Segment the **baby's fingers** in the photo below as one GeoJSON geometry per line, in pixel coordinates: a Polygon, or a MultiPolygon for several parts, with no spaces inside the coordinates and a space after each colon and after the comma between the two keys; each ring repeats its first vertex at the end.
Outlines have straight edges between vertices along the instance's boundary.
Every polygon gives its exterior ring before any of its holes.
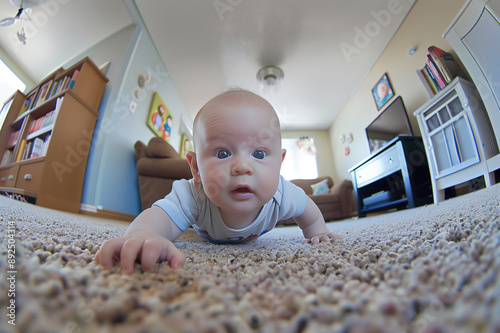
{"type": "Polygon", "coordinates": [[[149,271],[153,269],[155,265],[158,261],[168,261],[170,266],[173,268],[179,268],[183,266],[186,260],[185,256],[181,251],[177,249],[173,243],[167,240],[159,241],[155,239],[149,239],[144,242],[142,247],[141,266],[144,271],[149,271]]]}
{"type": "Polygon", "coordinates": [[[144,242],[143,238],[130,238],[125,241],[121,250],[120,261],[121,271],[125,274],[129,274],[133,272],[136,259],[140,256],[142,247],[144,242]]]}
{"type": "Polygon", "coordinates": [[[172,242],[169,242],[167,249],[166,255],[165,257],[169,264],[172,268],[181,268],[184,264],[186,260],[186,258],[184,254],[178,249],[175,246],[172,242]]]}
{"type": "Polygon", "coordinates": [[[116,238],[107,241],[103,243],[103,244],[97,253],[95,257],[96,263],[103,266],[104,268],[109,269],[113,266],[113,260],[115,257],[119,257],[122,246],[123,246],[124,240],[123,238],[116,238]]]}
{"type": "Polygon", "coordinates": [[[320,243],[321,242],[328,242],[331,240],[339,240],[343,238],[341,235],[338,235],[333,232],[329,232],[331,233],[310,237],[312,238],[307,238],[303,240],[302,244],[310,244],[308,243],[315,245],[320,243]]]}
{"type": "Polygon", "coordinates": [[[309,238],[304,239],[304,242],[303,240],[302,244],[306,244],[310,243],[314,245],[318,244],[320,242],[320,238],[317,236],[313,236],[312,238],[308,239],[309,238]]]}
{"type": "Polygon", "coordinates": [[[155,265],[158,261],[162,252],[162,243],[154,239],[148,239],[142,244],[141,265],[143,271],[149,271],[153,269],[155,265]]]}
{"type": "Polygon", "coordinates": [[[339,240],[343,239],[343,236],[341,235],[339,235],[333,232],[331,232],[327,234],[330,240],[331,239],[335,240],[339,240]]]}

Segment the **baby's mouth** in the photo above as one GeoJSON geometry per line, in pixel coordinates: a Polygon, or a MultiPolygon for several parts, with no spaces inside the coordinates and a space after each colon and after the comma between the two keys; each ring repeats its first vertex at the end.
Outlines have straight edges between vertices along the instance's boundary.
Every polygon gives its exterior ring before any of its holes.
{"type": "Polygon", "coordinates": [[[230,192],[237,197],[242,199],[247,198],[253,194],[252,188],[246,185],[239,185],[234,189],[230,192]]]}

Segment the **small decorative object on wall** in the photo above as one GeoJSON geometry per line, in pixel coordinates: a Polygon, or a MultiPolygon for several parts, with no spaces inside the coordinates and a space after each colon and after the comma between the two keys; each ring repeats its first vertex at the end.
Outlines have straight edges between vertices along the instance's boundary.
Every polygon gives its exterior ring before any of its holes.
{"type": "Polygon", "coordinates": [[[372,94],[374,98],[378,110],[379,110],[394,96],[394,92],[388,78],[387,73],[385,73],[382,77],[377,83],[372,90],[372,94]]]}
{"type": "Polygon", "coordinates": [[[345,137],[343,133],[341,136],[340,134],[339,140],[341,144],[342,142],[342,145],[345,141],[345,137]]]}
{"type": "Polygon", "coordinates": [[[144,75],[140,74],[138,77],[138,84],[140,88],[144,88],[146,83],[146,77],[145,79],[144,75]]]}
{"type": "Polygon", "coordinates": [[[194,151],[194,149],[191,139],[190,141],[186,134],[182,134],[181,137],[181,145],[179,151],[182,158],[186,158],[186,153],[189,151],[194,151]]]}
{"type": "Polygon", "coordinates": [[[352,133],[348,133],[346,136],[346,139],[347,143],[352,143],[353,139],[353,137],[352,133]]]}
{"type": "Polygon", "coordinates": [[[346,156],[350,154],[350,148],[349,147],[345,147],[344,150],[344,155],[346,156]]]}
{"type": "Polygon", "coordinates": [[[158,92],[153,93],[153,97],[150,109],[147,120],[147,126],[158,136],[169,142],[171,134],[172,129],[173,117],[172,115],[166,106],[158,92]]]}

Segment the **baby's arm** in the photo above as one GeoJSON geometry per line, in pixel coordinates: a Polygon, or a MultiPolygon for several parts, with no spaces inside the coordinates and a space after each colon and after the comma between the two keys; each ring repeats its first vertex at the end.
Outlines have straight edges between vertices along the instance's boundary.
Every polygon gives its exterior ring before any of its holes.
{"type": "Polygon", "coordinates": [[[308,243],[317,244],[320,242],[326,242],[332,239],[341,239],[343,236],[338,235],[333,232],[331,232],[327,229],[325,221],[321,212],[317,206],[310,197],[307,197],[307,201],[305,209],[301,216],[294,218],[301,229],[305,238],[304,243],[308,243]]]}
{"type": "Polygon", "coordinates": [[[119,257],[120,259],[122,272],[128,274],[134,271],[134,264],[137,259],[140,259],[143,270],[147,271],[152,269],[158,260],[163,261],[168,261],[173,268],[182,267],[185,261],[185,257],[183,253],[177,249],[172,242],[183,233],[163,210],[157,206],[153,206],[139,214],[128,228],[124,236],[109,240],[103,243],[102,247],[96,255],[95,261],[106,268],[111,268],[113,265],[113,257],[119,257]]]}

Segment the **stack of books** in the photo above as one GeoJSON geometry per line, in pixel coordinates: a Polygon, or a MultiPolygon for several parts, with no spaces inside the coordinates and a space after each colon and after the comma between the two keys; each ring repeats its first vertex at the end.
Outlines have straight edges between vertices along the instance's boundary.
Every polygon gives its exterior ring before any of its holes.
{"type": "Polygon", "coordinates": [[[423,86],[429,97],[432,97],[440,91],[455,78],[459,76],[467,78],[465,72],[462,67],[451,54],[435,46],[430,46],[428,49],[427,61],[423,68],[416,71],[417,75],[422,83],[423,86]]]}

